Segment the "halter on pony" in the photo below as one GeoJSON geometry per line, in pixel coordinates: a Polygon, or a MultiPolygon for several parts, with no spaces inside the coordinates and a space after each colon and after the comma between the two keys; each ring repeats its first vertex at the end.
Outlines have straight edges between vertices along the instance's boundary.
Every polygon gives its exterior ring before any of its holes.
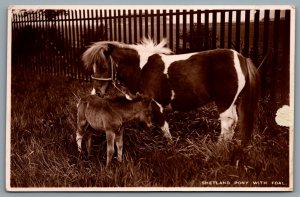
{"type": "Polygon", "coordinates": [[[113,86],[120,92],[125,95],[125,96],[128,100],[132,100],[131,96],[130,96],[125,92],[121,90],[121,89],[116,86],[120,84],[121,84],[117,79],[117,70],[118,64],[116,63],[115,62],[111,56],[109,56],[110,58],[111,73],[111,77],[107,78],[97,77],[95,77],[93,73],[91,76],[92,80],[103,81],[112,81],[113,86]]]}

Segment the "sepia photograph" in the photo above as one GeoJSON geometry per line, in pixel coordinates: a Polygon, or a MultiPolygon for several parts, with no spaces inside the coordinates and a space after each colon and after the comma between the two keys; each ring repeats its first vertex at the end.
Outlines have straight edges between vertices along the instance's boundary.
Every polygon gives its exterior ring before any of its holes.
{"type": "Polygon", "coordinates": [[[212,6],[190,5],[135,5],[29,6],[13,5],[8,7],[7,68],[6,163],[6,191],[293,191],[294,127],[295,7],[288,5],[231,6],[217,5],[212,6]]]}

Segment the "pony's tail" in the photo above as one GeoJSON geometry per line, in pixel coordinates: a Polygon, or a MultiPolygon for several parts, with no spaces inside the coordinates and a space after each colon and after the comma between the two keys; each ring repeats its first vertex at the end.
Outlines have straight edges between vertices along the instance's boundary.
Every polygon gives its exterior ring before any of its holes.
{"type": "Polygon", "coordinates": [[[257,69],[253,63],[250,58],[246,58],[245,63],[246,61],[246,65],[247,73],[245,76],[246,80],[246,83],[243,91],[242,92],[241,97],[238,108],[239,114],[240,123],[239,125],[240,131],[243,135],[243,141],[246,145],[248,143],[251,137],[254,127],[254,125],[256,121],[258,105],[260,94],[260,77],[257,69]]]}

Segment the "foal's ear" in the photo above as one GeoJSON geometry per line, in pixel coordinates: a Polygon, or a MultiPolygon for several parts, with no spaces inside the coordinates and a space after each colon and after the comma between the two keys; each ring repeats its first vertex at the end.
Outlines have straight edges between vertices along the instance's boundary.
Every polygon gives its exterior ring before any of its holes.
{"type": "Polygon", "coordinates": [[[105,52],[103,52],[106,58],[110,56],[112,54],[113,50],[115,47],[115,46],[111,44],[107,44],[107,48],[103,51],[105,52]]]}

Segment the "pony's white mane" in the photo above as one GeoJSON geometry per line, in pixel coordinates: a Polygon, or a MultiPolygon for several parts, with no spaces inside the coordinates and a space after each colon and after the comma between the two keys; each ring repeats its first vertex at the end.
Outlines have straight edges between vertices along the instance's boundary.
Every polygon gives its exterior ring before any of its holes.
{"type": "Polygon", "coordinates": [[[132,48],[140,52],[145,53],[150,53],[155,54],[153,53],[166,54],[171,54],[173,53],[171,49],[164,46],[167,44],[167,40],[165,38],[158,44],[155,42],[150,38],[146,38],[144,37],[141,42],[140,44],[132,45],[128,45],[132,48]]]}

